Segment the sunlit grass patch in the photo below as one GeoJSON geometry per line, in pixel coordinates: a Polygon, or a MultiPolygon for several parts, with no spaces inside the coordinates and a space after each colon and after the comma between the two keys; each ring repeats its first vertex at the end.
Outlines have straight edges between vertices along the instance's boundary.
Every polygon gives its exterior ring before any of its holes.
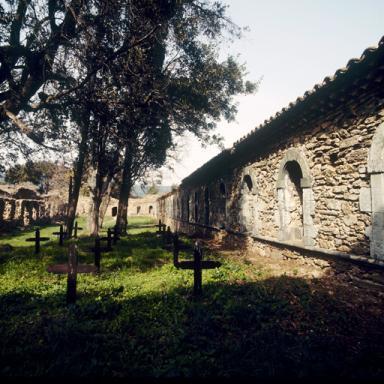
{"type": "MultiPolygon", "coordinates": [[[[132,217],[128,233],[110,251],[102,254],[100,274],[79,274],[77,281],[78,300],[75,305],[65,305],[67,275],[56,275],[46,272],[47,265],[67,262],[67,246],[59,247],[57,239],[43,244],[41,255],[34,255],[30,243],[25,246],[23,239],[31,234],[20,233],[0,243],[13,243],[13,250],[0,255],[0,368],[1,374],[8,376],[65,375],[88,376],[104,375],[113,376],[235,376],[248,375],[258,377],[341,376],[369,374],[373,377],[382,377],[384,364],[383,316],[368,311],[367,303],[353,311],[338,299],[338,295],[350,297],[350,292],[339,290],[337,295],[331,295],[318,281],[283,275],[272,278],[268,270],[218,252],[204,249],[204,258],[223,262],[220,268],[203,271],[203,295],[199,298],[193,298],[193,270],[177,270],[172,264],[172,252],[164,249],[162,239],[155,233],[156,228],[142,227],[154,223],[152,218],[132,217]]],[[[89,249],[95,242],[83,231],[77,241],[80,264],[93,264],[95,258],[89,249]]],[[[180,260],[192,260],[192,249],[180,252],[180,260]]],[[[112,219],[104,225],[103,232],[114,223],[112,219]]],[[[193,240],[180,236],[185,243],[193,244],[193,240]]],[[[48,227],[42,229],[42,233],[49,233],[52,229],[48,227]]]]}

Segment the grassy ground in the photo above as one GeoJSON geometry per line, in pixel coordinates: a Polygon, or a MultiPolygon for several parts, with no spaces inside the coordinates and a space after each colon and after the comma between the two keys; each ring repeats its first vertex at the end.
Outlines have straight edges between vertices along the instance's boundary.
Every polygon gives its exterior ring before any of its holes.
{"type": "MultiPolygon", "coordinates": [[[[152,220],[144,218],[131,218],[128,237],[123,238],[113,250],[102,257],[102,271],[100,275],[78,274],[78,300],[76,305],[65,306],[66,276],[46,273],[47,265],[66,261],[66,248],[60,248],[56,239],[43,244],[41,255],[33,255],[33,245],[23,240],[32,233],[20,233],[10,238],[0,237],[0,245],[9,244],[15,248],[0,255],[0,371],[2,376],[70,375],[89,376],[101,375],[116,376],[233,376],[250,375],[263,378],[318,377],[384,378],[384,331],[383,300],[381,294],[373,292],[362,300],[360,293],[347,286],[339,286],[332,290],[320,279],[306,279],[299,276],[273,275],[266,268],[232,257],[223,258],[220,252],[207,253],[206,258],[222,260],[222,268],[203,272],[203,297],[197,300],[192,297],[193,272],[173,268],[171,253],[161,248],[161,241],[156,237],[155,228],[139,228],[152,220]]],[[[80,263],[93,263],[93,258],[86,248],[92,245],[92,240],[84,236],[78,240],[80,263]]],[[[51,235],[53,226],[42,229],[42,236],[51,235]]],[[[190,254],[182,253],[180,259],[191,258],[190,254]]],[[[104,227],[114,225],[111,217],[104,227]]]]}

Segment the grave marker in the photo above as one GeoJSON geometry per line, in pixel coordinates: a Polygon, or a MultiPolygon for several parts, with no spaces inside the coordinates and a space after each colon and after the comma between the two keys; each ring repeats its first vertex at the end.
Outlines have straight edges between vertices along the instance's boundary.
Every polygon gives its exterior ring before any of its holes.
{"type": "Polygon", "coordinates": [[[114,226],[114,227],[110,229],[113,235],[113,244],[116,245],[118,240],[120,240],[119,233],[117,225],[114,226]]]}
{"type": "Polygon", "coordinates": [[[78,227],[78,223],[76,220],[74,227],[74,238],[77,238],[77,234],[78,230],[82,230],[83,229],[82,227],[78,227]]]}
{"type": "Polygon", "coordinates": [[[200,296],[202,293],[202,269],[212,269],[220,267],[221,263],[217,261],[209,260],[202,260],[203,256],[203,252],[199,242],[196,241],[193,253],[194,259],[193,261],[179,261],[178,259],[180,247],[179,244],[179,239],[177,233],[174,236],[174,243],[173,258],[174,266],[179,269],[189,269],[194,271],[194,288],[193,292],[194,296],[200,296]]]}
{"type": "Polygon", "coordinates": [[[162,230],[162,224],[161,220],[159,220],[158,227],[158,229],[157,234],[161,234],[162,230]]]}
{"type": "Polygon", "coordinates": [[[68,268],[67,283],[67,291],[66,300],[67,304],[71,304],[76,302],[76,297],[77,275],[77,266],[78,262],[77,253],[77,246],[74,244],[70,244],[69,247],[68,268]]]}
{"type": "Polygon", "coordinates": [[[98,235],[95,239],[95,246],[90,248],[91,251],[94,252],[95,259],[94,263],[98,273],[100,272],[100,265],[101,257],[101,253],[110,251],[110,248],[106,247],[101,247],[100,242],[101,239],[98,235]]]}
{"type": "Polygon", "coordinates": [[[103,237],[99,240],[103,241],[107,241],[107,246],[108,250],[112,250],[112,232],[110,228],[108,228],[107,233],[107,237],[103,237]]]}
{"type": "Polygon", "coordinates": [[[62,264],[51,265],[47,267],[47,271],[51,273],[58,274],[67,274],[67,285],[66,300],[67,304],[75,303],[77,296],[77,273],[94,273],[98,272],[97,267],[92,265],[78,265],[77,245],[73,243],[69,245],[68,263],[62,264]]]}
{"type": "Polygon", "coordinates": [[[59,235],[59,245],[62,246],[63,246],[64,242],[63,243],[64,238],[67,234],[68,233],[63,230],[63,223],[62,225],[61,223],[59,232],[53,232],[54,235],[59,235]]]}
{"type": "Polygon", "coordinates": [[[26,239],[27,242],[35,242],[35,254],[39,254],[40,250],[40,243],[41,241],[45,241],[49,240],[49,237],[41,237],[40,235],[40,231],[41,230],[37,229],[35,231],[35,237],[26,239]]]}

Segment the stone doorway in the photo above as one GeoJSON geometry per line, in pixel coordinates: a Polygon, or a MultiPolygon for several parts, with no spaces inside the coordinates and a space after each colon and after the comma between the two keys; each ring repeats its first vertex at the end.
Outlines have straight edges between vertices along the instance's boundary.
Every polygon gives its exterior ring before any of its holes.
{"type": "Polygon", "coordinates": [[[299,164],[295,161],[288,161],[284,168],[284,184],[283,195],[284,204],[285,226],[284,230],[286,239],[294,241],[303,240],[303,192],[299,182],[303,176],[299,164]]]}
{"type": "Polygon", "coordinates": [[[315,242],[314,240],[316,233],[313,223],[314,209],[314,204],[312,188],[312,180],[307,162],[303,153],[298,149],[292,148],[287,151],[280,165],[277,186],[278,207],[279,215],[279,239],[282,240],[296,243],[300,243],[307,246],[313,246],[315,242]]]}
{"type": "Polygon", "coordinates": [[[207,188],[205,188],[204,195],[204,224],[208,226],[210,222],[210,202],[209,189],[207,188]]]}

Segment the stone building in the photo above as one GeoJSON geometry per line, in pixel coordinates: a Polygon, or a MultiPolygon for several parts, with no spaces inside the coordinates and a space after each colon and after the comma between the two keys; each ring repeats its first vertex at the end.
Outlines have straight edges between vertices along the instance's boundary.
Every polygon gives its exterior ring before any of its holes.
{"type": "Polygon", "coordinates": [[[345,68],[340,69],[271,118],[234,144],[232,148],[223,151],[183,180],[177,191],[163,196],[158,200],[158,217],[174,229],[189,233],[200,231],[241,238],[259,253],[268,256],[275,252],[295,252],[303,255],[316,253],[356,259],[384,265],[384,37],[377,46],[366,49],[360,58],[350,60],[345,68]]]}
{"type": "Polygon", "coordinates": [[[67,204],[62,202],[62,197],[58,194],[41,195],[37,194],[35,190],[23,187],[17,188],[8,188],[5,186],[1,186],[0,193],[0,231],[6,231],[11,230],[16,226],[25,227],[34,224],[42,224],[57,220],[61,220],[65,216],[67,208],[67,204]]]}

